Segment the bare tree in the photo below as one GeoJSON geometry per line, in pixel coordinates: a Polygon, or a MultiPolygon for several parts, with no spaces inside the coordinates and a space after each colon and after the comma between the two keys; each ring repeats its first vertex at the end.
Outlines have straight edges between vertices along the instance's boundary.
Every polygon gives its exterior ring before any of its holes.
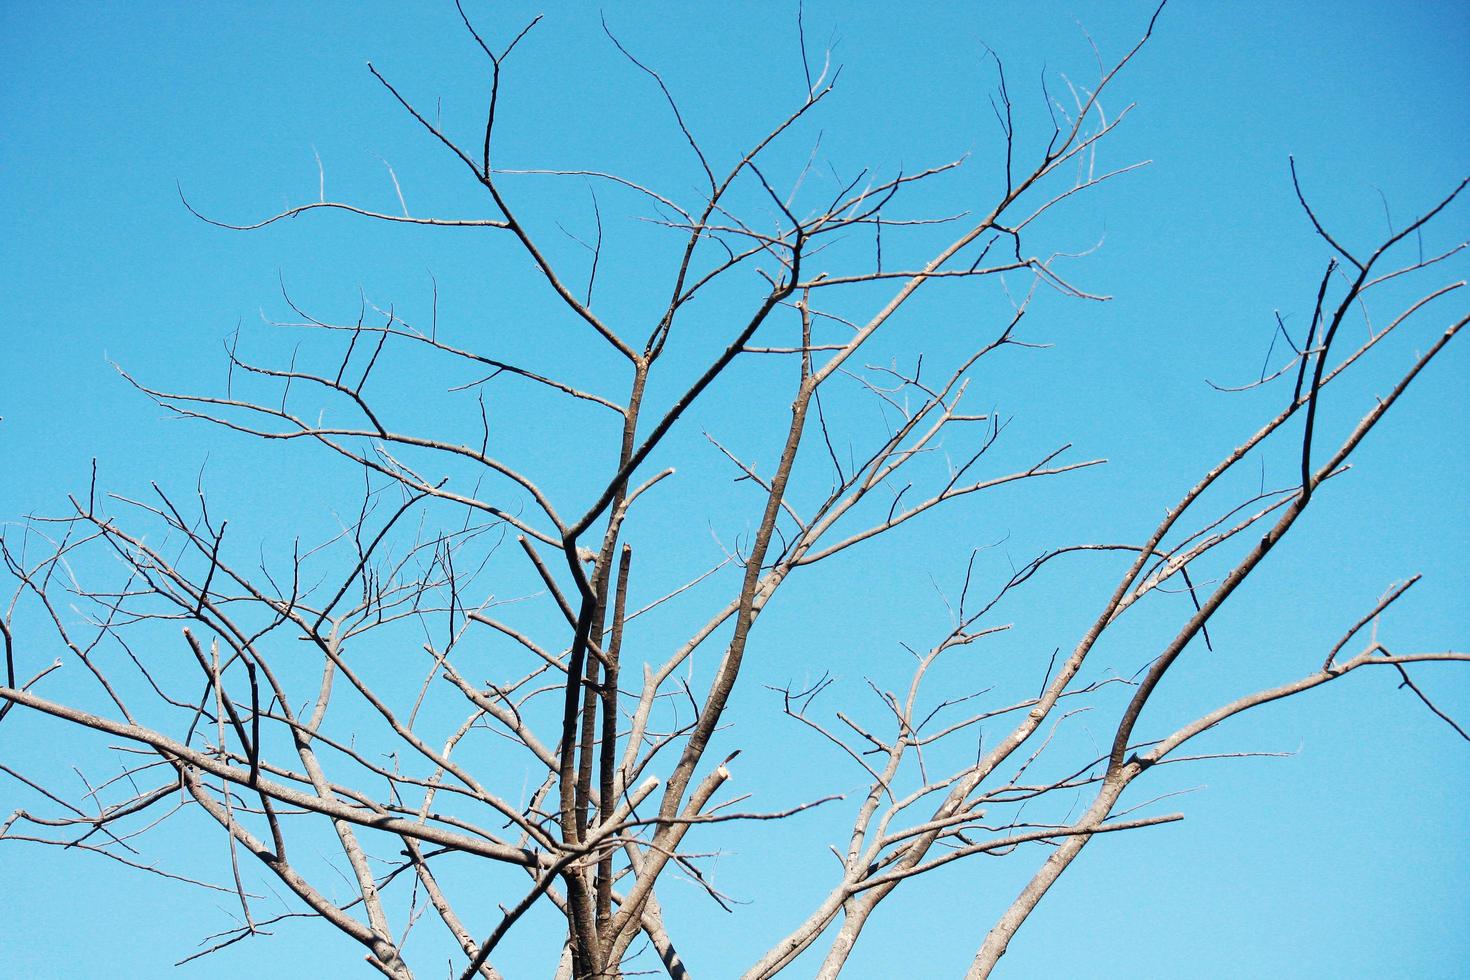
{"type": "Polygon", "coordinates": [[[1290,178],[1329,258],[1295,337],[1282,325],[1255,388],[1275,392],[1276,406],[1135,541],[1060,544],[1024,562],[993,588],[973,573],[980,544],[960,523],[953,540],[971,569],[952,591],[950,628],[916,648],[905,686],[852,694],[825,675],[737,705],[829,748],[839,767],[800,773],[809,794],[752,809],[736,794],[740,734],[721,734],[763,655],[754,629],[784,584],[905,525],[997,488],[1057,479],[1098,464],[1061,440],[1014,466],[1000,465],[1007,421],[972,404],[971,383],[1001,352],[1035,346],[1021,327],[1035,296],[1053,292],[1083,305],[1104,299],[1073,278],[1069,254],[1043,243],[1042,220],[1140,164],[1104,166],[1102,150],[1129,113],[1103,102],[1154,31],[1157,10],[1131,48],[1061,100],[1046,91],[1041,140],[1021,140],[1005,63],[993,56],[995,115],[1006,158],[982,207],[967,196],[954,213],[921,210],[963,160],[900,173],[810,181],[820,150],[792,169],[772,149],[807,139],[839,72],[801,39],[804,96],[733,160],[707,151],[660,74],[607,34],[661,104],[706,181],[692,202],[621,174],[581,170],[507,170],[495,166],[496,104],[538,22],[500,37],[461,17],[490,77],[484,128],[469,143],[374,67],[375,82],[455,160],[490,216],[453,218],[378,211],[323,197],[246,224],[200,219],[243,231],[323,208],[381,222],[482,229],[513,244],[543,283],[549,316],[572,316],[589,347],[516,364],[441,330],[431,301],[420,316],[366,302],[343,317],[286,298],[281,326],[304,334],[299,356],[260,361],[232,336],[223,387],[203,393],[122,376],[169,413],[254,439],[312,444],[363,490],[336,536],[269,557],[210,508],[204,491],[123,496],[90,485],[63,513],[7,529],[0,551],[14,586],[0,621],[7,663],[0,715],[41,711],[108,740],[124,767],[70,800],[48,776],[0,766],[38,800],[5,819],[0,838],[75,848],[169,877],[168,834],[210,825],[228,850],[231,881],[195,883],[233,896],[239,917],[196,956],[266,933],[282,918],[315,917],[363,946],[368,964],[390,978],[414,976],[404,945],[421,918],[438,919],[462,953],[453,974],[494,978],[497,947],[520,926],[560,951],[559,977],[612,977],[658,964],[674,979],[691,975],[659,900],[659,884],[680,875],[727,909],[708,850],[741,824],[816,820],[836,859],[823,897],[776,942],[737,967],[747,979],[776,976],[805,954],[823,979],[842,972],[877,906],[912,878],[975,855],[1046,855],[1000,918],[975,937],[970,977],[987,977],[1037,903],[1094,837],[1183,819],[1125,791],[1154,767],[1193,759],[1196,738],[1245,712],[1366,670],[1388,672],[1464,737],[1414,680],[1410,667],[1470,653],[1399,650],[1377,634],[1377,618],[1418,580],[1389,584],[1377,604],[1344,614],[1340,640],[1270,688],[1220,692],[1217,704],[1185,723],[1159,723],[1147,710],[1171,671],[1210,642],[1208,626],[1470,316],[1447,312],[1466,283],[1436,276],[1466,245],[1425,252],[1422,236],[1466,182],[1367,249],[1337,240],[1291,168],[1290,178]],[[682,581],[656,545],[659,497],[689,478],[666,464],[682,417],[735,374],[784,419],[732,417],[706,436],[751,503],[724,531],[724,555],[682,581]],[[1081,633],[1027,642],[1025,689],[957,684],[940,666],[1010,629],[1004,617],[1038,575],[1090,555],[1116,571],[1081,633]],[[611,316],[596,300],[604,242],[602,198],[638,200],[646,220],[682,242],[672,266],[656,270],[666,302],[636,318],[611,316]],[[865,363],[920,292],[969,286],[996,303],[986,337],[962,355],[925,358],[905,340],[886,365],[865,363]],[[1427,329],[1422,350],[1346,432],[1328,433],[1320,408],[1332,388],[1391,334],[1427,329]],[[564,263],[516,201],[518,180],[591,187],[584,263],[564,263]],[[1100,669],[1095,654],[1146,599],[1169,627],[1148,647],[1129,634],[1130,673],[1100,669]],[[555,487],[537,476],[538,456],[501,451],[507,429],[585,463],[586,487],[555,487]],[[715,294],[720,347],[704,364],[668,355],[702,300],[715,294]],[[381,391],[420,387],[426,363],[452,397],[417,419],[381,391]],[[1239,471],[1282,446],[1293,460],[1288,485],[1244,491],[1239,471]],[[1075,738],[1067,720],[1086,710],[1108,718],[1104,746],[1075,738]],[[63,665],[93,685],[50,694],[63,665]],[[518,393],[486,411],[491,385],[518,393]]]}

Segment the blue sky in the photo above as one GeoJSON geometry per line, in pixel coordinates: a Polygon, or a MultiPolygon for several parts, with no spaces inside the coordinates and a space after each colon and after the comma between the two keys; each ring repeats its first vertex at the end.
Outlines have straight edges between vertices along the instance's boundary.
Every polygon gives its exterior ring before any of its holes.
{"type": "MultiPolygon", "coordinates": [[[[507,242],[480,231],[397,229],[319,213],[244,235],[205,226],[180,206],[178,187],[206,214],[241,222],[317,197],[319,156],[328,197],[395,211],[394,173],[414,213],[489,215],[461,169],[408,121],[366,71],[367,60],[472,144],[485,98],[481,66],[451,4],[88,4],[0,5],[0,233],[5,314],[0,331],[0,520],[59,509],[86,482],[93,457],[108,488],[141,494],[150,481],[189,492],[205,460],[212,507],[269,545],[326,530],[353,492],[317,454],[258,445],[172,420],[122,382],[108,360],[158,385],[207,390],[223,383],[222,340],[240,324],[261,357],[290,350],[259,318],[282,315],[281,281],[306,305],[355,312],[359,291],[425,321],[437,281],[440,323],[510,358],[555,356],[569,378],[596,384],[612,365],[527,280],[507,242]]],[[[1147,159],[1152,165],[1095,191],[1038,230],[1058,250],[1101,249],[1066,267],[1110,304],[1043,297],[1027,336],[1055,347],[1008,360],[977,397],[1015,416],[1014,454],[1066,440],[1110,464],[1049,487],[990,498],[803,582],[760,623],[767,639],[741,706],[747,777],[771,809],[799,798],[807,766],[837,764],[780,719],[758,686],[835,670],[858,700],[864,675],[898,677],[897,641],[922,642],[945,624],[935,586],[955,583],[971,547],[1004,541],[981,569],[993,579],[1050,542],[1140,538],[1196,476],[1275,411],[1285,393],[1225,397],[1205,386],[1254,378],[1279,311],[1300,327],[1328,254],[1295,204],[1286,164],[1292,153],[1316,208],[1344,239],[1366,247],[1452,189],[1470,165],[1470,23],[1454,3],[1194,3],[1171,5],[1150,44],[1110,91],[1109,111],[1138,104],[1105,152],[1111,166],[1147,159]]],[[[1214,750],[1291,751],[1291,758],[1212,762],[1156,780],[1155,791],[1204,786],[1178,803],[1186,822],[1095,841],[1013,943],[1000,974],[1015,977],[1456,976],[1467,960],[1466,745],[1384,675],[1350,678],[1213,734],[1214,750]]],[[[1217,652],[1185,664],[1153,716],[1157,731],[1235,694],[1301,674],[1390,583],[1421,571],[1426,578],[1383,624],[1385,640],[1406,650],[1465,648],[1467,617],[1467,355],[1461,340],[1436,362],[1212,630],[1217,652]]],[[[1128,48],[1151,12],[1143,4],[1038,1],[1033,3],[809,4],[805,17],[813,49],[833,40],[842,81],[812,127],[773,151],[772,171],[799,170],[817,129],[837,170],[916,168],[971,154],[960,174],[919,200],[937,210],[994,186],[998,143],[983,44],[1005,58],[1022,137],[1040,135],[1045,116],[1036,80],[1093,77],[1087,29],[1107,59],[1128,48]]],[[[471,6],[485,31],[501,38],[545,10],[510,66],[496,152],[500,166],[610,169],[692,198],[700,174],[654,90],[610,48],[592,6],[505,4],[471,6]]],[[[18,976],[156,976],[226,920],[221,902],[87,858],[13,844],[0,851],[0,956],[18,976]]],[[[792,3],[647,4],[603,8],[618,37],[663,73],[713,158],[724,162],[795,102],[802,90],[792,3]]],[[[1006,861],[963,865],[896,895],[866,934],[852,977],[959,976],[993,917],[1041,858],[1028,851],[1006,861]]],[[[752,410],[753,374],[713,389],[667,452],[682,468],[666,515],[643,530],[665,553],[668,580],[710,558],[710,528],[744,529],[751,499],[726,485],[699,429],[759,450],[783,404],[752,410]]],[[[735,919],[693,903],[683,926],[703,936],[699,975],[732,976],[798,912],[823,864],[757,836],[737,839],[784,855],[776,870],[728,857],[724,882],[750,904],[735,919]]],[[[636,323],[660,298],[657,233],[635,221],[635,200],[607,195],[608,256],[598,289],[611,318],[636,323]]],[[[309,926],[285,926],[280,935],[177,971],[180,976],[249,976],[267,956],[282,978],[356,968],[358,953],[309,926]]],[[[596,475],[545,445],[586,433],[508,392],[491,398],[508,420],[504,446],[574,501],[596,475]]],[[[1107,587],[1107,569],[1082,569],[1042,584],[1010,615],[1039,644],[1066,644],[1107,587]]],[[[1463,307],[1447,303],[1374,356],[1323,419],[1340,434],[1463,307]]],[[[588,234],[587,186],[522,177],[514,191],[571,268],[586,259],[554,226],[588,234]]],[[[916,344],[924,324],[973,323],[1004,300],[991,289],[935,289],[877,358],[916,344]]],[[[65,772],[73,752],[60,729],[15,713],[5,720],[3,757],[65,772]]],[[[443,382],[405,358],[392,405],[407,416],[438,410],[443,382]]],[[[1423,669],[1417,679],[1444,706],[1470,714],[1465,672],[1423,669]]],[[[1461,201],[1426,238],[1426,249],[1466,238],[1470,209],[1461,201]]],[[[720,307],[697,312],[690,331],[715,338],[734,320],[720,307]]],[[[189,842],[177,859],[218,872],[222,849],[189,842]]],[[[0,782],[0,812],[35,804],[14,782],[0,782]]],[[[927,342],[937,358],[965,339],[947,328],[927,342]]],[[[1268,458],[1268,480],[1290,477],[1289,453],[1268,458]]],[[[698,364],[705,349],[692,342],[670,366],[698,364]]],[[[1466,276],[1463,259],[1434,282],[1466,276]]]]}

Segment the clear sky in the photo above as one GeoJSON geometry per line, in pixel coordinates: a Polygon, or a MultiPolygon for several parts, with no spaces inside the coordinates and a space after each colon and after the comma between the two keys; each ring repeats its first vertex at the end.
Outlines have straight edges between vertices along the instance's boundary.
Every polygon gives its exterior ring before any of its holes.
{"type": "MultiPolygon", "coordinates": [[[[0,520],[60,509],[86,482],[93,457],[108,488],[141,494],[152,480],[188,493],[205,459],[215,508],[267,540],[285,524],[320,531],[353,489],[312,492],[332,470],[319,459],[169,420],[117,376],[108,359],[158,385],[206,390],[223,382],[222,339],[281,311],[281,280],[305,303],[355,311],[358,291],[427,319],[432,273],[446,330],[492,329],[481,349],[558,359],[570,376],[595,382],[608,365],[566,323],[540,320],[546,301],[501,244],[476,231],[398,229],[318,213],[245,235],[208,227],[183,210],[176,187],[210,215],[241,222],[317,197],[319,156],[328,197],[396,211],[390,167],[414,213],[489,215],[464,173],[395,107],[364,66],[369,60],[472,144],[485,96],[481,64],[450,3],[10,3],[0,5],[0,520]]],[[[1153,163],[1089,196],[1042,230],[1058,250],[1101,249],[1067,267],[1110,304],[1045,298],[1027,329],[1054,348],[1017,361],[980,398],[1016,416],[1018,450],[1067,441],[1110,464],[1038,493],[999,498],[913,532],[772,609],[751,688],[836,670],[857,700],[863,674],[889,671],[897,641],[922,642],[945,622],[934,584],[953,585],[971,548],[1005,539],[990,577],[1049,543],[1140,538],[1186,486],[1286,398],[1220,395],[1206,386],[1256,377],[1279,310],[1299,328],[1328,255],[1294,202],[1286,162],[1292,153],[1317,208],[1346,240],[1368,246],[1448,192],[1470,168],[1470,22],[1459,3],[1174,2],[1105,105],[1138,105],[1106,152],[1108,164],[1153,163]],[[823,602],[841,626],[810,615],[823,602]]],[[[1014,942],[999,974],[1014,977],[1461,977],[1470,958],[1470,747],[1384,674],[1352,678],[1224,729],[1212,749],[1292,752],[1291,757],[1212,762],[1158,777],[1155,791],[1202,787],[1177,803],[1185,822],[1094,841],[1014,942]]],[[[1196,715],[1231,695],[1299,675],[1392,583],[1420,571],[1426,578],[1383,625],[1384,640],[1405,650],[1465,648],[1470,623],[1468,350],[1462,338],[1431,368],[1212,630],[1216,650],[1180,675],[1157,718],[1196,715]]],[[[917,168],[971,154],[964,176],[928,192],[934,209],[991,185],[998,144],[983,44],[1005,58],[1022,134],[1041,132],[1040,75],[1086,83],[1096,73],[1083,27],[1110,60],[1136,40],[1151,8],[1128,2],[815,3],[805,13],[812,48],[834,41],[842,80],[813,128],[774,155],[788,176],[801,166],[817,127],[838,170],[917,168]]],[[[538,11],[547,14],[508,69],[500,166],[617,170],[692,198],[698,172],[654,89],[609,46],[591,4],[471,4],[486,32],[505,38],[538,11]]],[[[83,855],[0,844],[0,974],[19,977],[157,977],[227,921],[227,902],[83,855]]],[[[609,3],[602,12],[622,40],[665,75],[693,129],[722,163],[793,104],[802,89],[793,2],[724,4],[609,3]]],[[[1022,852],[1007,861],[969,864],[894,896],[866,934],[851,977],[956,976],[1041,852],[1022,852]]],[[[745,901],[736,918],[693,904],[697,976],[731,976],[801,908],[809,876],[829,870],[804,858],[742,865],[736,853],[724,884],[745,901]]],[[[357,951],[313,925],[285,924],[277,935],[177,970],[177,976],[217,977],[367,975],[357,951]]],[[[838,765],[751,693],[746,776],[768,809],[800,798],[804,770],[761,772],[791,755],[814,766],[838,765]]],[[[640,261],[651,231],[635,222],[633,199],[605,199],[610,259],[597,287],[611,315],[632,321],[659,300],[640,261]]],[[[689,467],[688,511],[710,504],[696,479],[720,471],[698,428],[744,440],[748,388],[715,388],[670,451],[689,467]]],[[[1323,424],[1340,434],[1465,305],[1447,304],[1374,357],[1323,424]]],[[[1102,578],[1055,582],[1013,616],[1047,646],[1065,644],[1102,578]]],[[[17,712],[0,729],[0,760],[66,774],[71,735],[17,712]]],[[[547,233],[590,229],[586,185],[521,182],[515,191],[547,233]]],[[[580,462],[546,450],[561,421],[536,418],[507,443],[575,499],[586,483],[580,462]]],[[[1423,668],[1417,680],[1445,708],[1470,716],[1468,672],[1423,668]]],[[[691,535],[649,528],[677,569],[698,567],[713,547],[701,523],[691,535]]],[[[998,296],[951,291],[921,309],[932,320],[962,322],[998,296]]],[[[1461,201],[1426,238],[1426,251],[1470,236],[1470,207],[1461,201]]],[[[222,846],[182,842],[177,860],[223,875],[222,846]]],[[[17,783],[0,778],[0,813],[36,803],[17,783]]],[[[426,376],[399,388],[397,408],[412,412],[415,386],[444,387],[426,376]]],[[[541,960],[505,961],[507,976],[540,976],[541,960]]],[[[714,337],[727,326],[717,309],[700,314],[714,337]]],[[[557,257],[584,262],[576,245],[558,239],[557,257]]],[[[1286,455],[1266,482],[1291,478],[1286,455]]],[[[1470,273],[1463,259],[1436,281],[1470,273]]]]}

